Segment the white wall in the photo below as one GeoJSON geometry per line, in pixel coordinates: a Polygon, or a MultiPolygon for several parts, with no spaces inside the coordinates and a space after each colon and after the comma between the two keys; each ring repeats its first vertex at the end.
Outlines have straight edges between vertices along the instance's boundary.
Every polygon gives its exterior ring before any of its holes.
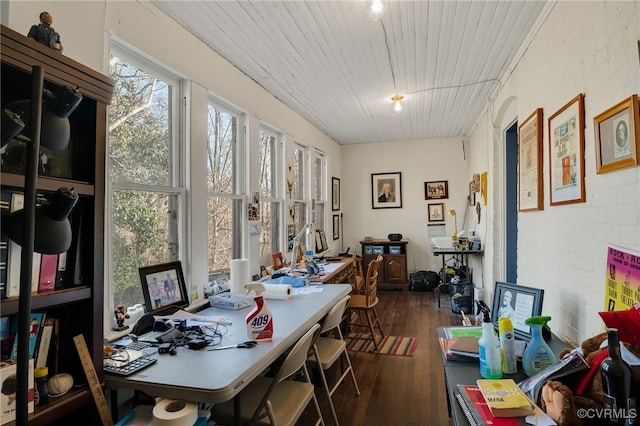
{"type": "MultiPolygon", "coordinates": [[[[463,138],[445,138],[439,139],[348,145],[342,146],[342,208],[344,212],[344,245],[353,247],[361,255],[360,241],[366,236],[385,239],[389,233],[401,233],[408,241],[408,268],[410,272],[416,270],[440,270],[441,258],[432,256],[430,240],[427,236],[427,226],[428,222],[427,207],[429,203],[444,203],[444,210],[455,209],[457,213],[458,230],[475,228],[475,210],[468,206],[467,199],[469,179],[468,144],[463,138]],[[402,196],[402,208],[372,209],[371,174],[401,172],[402,196]],[[424,185],[426,181],[448,181],[449,198],[441,200],[425,200],[424,185]],[[465,227],[463,223],[465,211],[469,211],[465,227]]],[[[454,231],[454,218],[444,215],[448,236],[454,231]]]]}
{"type": "Polygon", "coordinates": [[[538,106],[544,109],[544,211],[519,213],[518,218],[518,283],[545,289],[543,314],[552,316],[550,324],[553,331],[561,337],[577,343],[602,330],[603,323],[596,312],[604,310],[607,247],[613,243],[637,252],[640,248],[640,166],[600,175],[596,174],[596,162],[593,117],[640,90],[640,61],[637,42],[640,37],[640,2],[558,2],[513,73],[470,138],[471,154],[471,170],[489,169],[490,195],[488,226],[487,256],[494,261],[485,263],[484,277],[487,283],[504,278],[503,230],[504,168],[503,133],[515,119],[525,120],[538,106]],[[552,207],[549,203],[548,118],[579,93],[585,94],[585,176],[586,202],[552,207]]]}

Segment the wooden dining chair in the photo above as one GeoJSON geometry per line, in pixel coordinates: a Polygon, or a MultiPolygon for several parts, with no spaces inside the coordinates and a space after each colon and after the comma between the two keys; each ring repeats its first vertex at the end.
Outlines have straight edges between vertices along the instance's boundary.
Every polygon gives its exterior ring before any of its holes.
{"type": "Polygon", "coordinates": [[[339,423],[333,402],[332,396],[340,384],[345,381],[346,377],[350,374],[355,388],[356,394],[360,396],[360,392],[341,329],[344,314],[351,296],[346,296],[338,302],[334,306],[322,321],[319,335],[312,346],[312,350],[309,355],[308,360],[309,365],[316,366],[328,399],[329,403],[336,426],[340,424],[339,423]],[[339,373],[341,375],[329,386],[324,372],[330,370],[338,361],[341,361],[339,373]]]}
{"type": "Polygon", "coordinates": [[[354,281],[352,285],[353,289],[352,294],[364,294],[364,287],[365,277],[363,273],[362,263],[362,259],[355,254],[352,254],[352,266],[354,273],[354,281]]]}
{"type": "Polygon", "coordinates": [[[346,324],[348,330],[353,331],[345,338],[359,340],[372,340],[377,353],[379,350],[379,344],[384,337],[384,333],[380,323],[376,308],[379,301],[377,294],[377,285],[379,274],[379,268],[381,267],[383,259],[382,255],[378,255],[368,266],[364,282],[363,294],[353,294],[348,305],[349,311],[346,324]],[[369,333],[352,333],[354,331],[365,327],[369,333]],[[379,333],[380,337],[376,337],[376,329],[379,333]]]}
{"type": "MultiPolygon", "coordinates": [[[[320,325],[316,323],[302,336],[289,352],[273,378],[262,376],[255,379],[235,397],[240,399],[241,424],[254,424],[278,426],[294,426],[305,410],[309,403],[313,401],[318,418],[315,424],[325,424],[306,365],[307,357],[312,345],[320,331],[320,325]],[[298,378],[297,372],[304,372],[303,378],[298,378]]],[[[212,419],[218,424],[230,425],[234,423],[234,400],[214,405],[212,411],[212,419]]]]}

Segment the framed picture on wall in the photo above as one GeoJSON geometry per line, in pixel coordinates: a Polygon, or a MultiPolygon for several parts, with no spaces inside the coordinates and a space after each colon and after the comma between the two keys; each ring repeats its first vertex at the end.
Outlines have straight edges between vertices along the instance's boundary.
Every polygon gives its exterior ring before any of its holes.
{"type": "Polygon", "coordinates": [[[585,175],[584,166],[584,94],[579,94],[561,108],[548,119],[549,148],[550,206],[584,202],[586,198],[584,182],[585,175]]]}
{"type": "Polygon", "coordinates": [[[425,200],[448,199],[448,181],[431,181],[429,182],[425,182],[424,184],[425,200]]]}
{"type": "Polygon", "coordinates": [[[332,177],[332,211],[336,211],[340,210],[340,179],[335,177],[332,177]]]}
{"type": "Polygon", "coordinates": [[[527,211],[544,210],[543,199],[543,112],[542,108],[538,108],[521,124],[518,127],[518,209],[522,212],[527,211]]]}
{"type": "Polygon", "coordinates": [[[389,208],[402,208],[402,195],[401,172],[396,172],[394,173],[381,173],[371,174],[371,184],[372,206],[373,209],[389,208]]]}
{"type": "Polygon", "coordinates": [[[444,203],[433,203],[428,205],[428,222],[444,222],[444,203]]]}
{"type": "Polygon", "coordinates": [[[340,238],[340,226],[339,215],[333,215],[333,240],[336,240],[340,238]]]}
{"type": "Polygon", "coordinates": [[[594,118],[594,124],[596,148],[597,174],[618,170],[624,168],[638,165],[639,150],[638,137],[640,122],[638,108],[638,95],[632,96],[606,110],[594,118]]]}

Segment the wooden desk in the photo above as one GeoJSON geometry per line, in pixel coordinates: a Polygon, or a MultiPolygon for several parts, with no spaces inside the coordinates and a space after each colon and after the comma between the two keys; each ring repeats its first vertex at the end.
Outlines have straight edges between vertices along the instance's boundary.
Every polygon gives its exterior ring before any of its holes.
{"type": "MultiPolygon", "coordinates": [[[[437,332],[438,344],[444,369],[444,376],[447,393],[447,403],[450,416],[453,417],[454,424],[464,426],[469,424],[460,405],[453,394],[453,390],[456,384],[466,384],[475,385],[477,379],[481,378],[479,365],[479,361],[456,361],[447,359],[445,352],[440,342],[445,336],[445,327],[438,327],[437,332]]],[[[568,346],[556,336],[552,334],[552,338],[549,344],[556,356],[568,346]]],[[[512,378],[517,383],[527,378],[520,362],[518,362],[518,372],[515,374],[504,374],[502,378],[512,378]]],[[[521,424],[525,424],[523,418],[521,424]]]]}
{"type": "Polygon", "coordinates": [[[355,274],[353,258],[351,257],[344,257],[339,261],[323,261],[317,262],[317,265],[325,270],[327,274],[317,277],[313,277],[308,281],[313,282],[328,284],[332,284],[347,283],[353,285],[355,284],[355,274]]]}
{"type": "MultiPolygon", "coordinates": [[[[106,387],[110,389],[126,388],[140,390],[152,396],[206,403],[217,403],[227,401],[233,398],[282,354],[286,352],[312,325],[320,321],[338,301],[351,292],[351,284],[337,284],[335,285],[321,286],[322,292],[303,295],[295,295],[289,300],[267,300],[267,304],[273,315],[274,327],[274,336],[272,341],[262,342],[252,349],[233,349],[217,351],[191,350],[185,347],[179,347],[177,355],[157,355],[158,362],[135,374],[125,377],[105,374],[106,387]]],[[[222,345],[235,344],[247,341],[245,318],[251,309],[231,310],[210,307],[197,314],[205,316],[227,316],[231,324],[223,338],[222,345]]]]}

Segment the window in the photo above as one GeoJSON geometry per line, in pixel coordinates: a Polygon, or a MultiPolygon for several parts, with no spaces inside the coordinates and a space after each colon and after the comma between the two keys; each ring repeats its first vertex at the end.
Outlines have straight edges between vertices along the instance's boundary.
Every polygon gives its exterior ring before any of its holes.
{"type": "Polygon", "coordinates": [[[208,217],[208,267],[210,275],[218,271],[229,269],[231,259],[240,258],[242,251],[242,225],[244,217],[243,198],[242,164],[243,164],[244,119],[242,115],[229,109],[213,100],[208,104],[207,119],[207,147],[208,217]]]}
{"type": "MultiPolygon", "coordinates": [[[[178,134],[179,118],[180,81],[157,67],[140,59],[115,43],[112,47],[110,74],[115,83],[113,102],[109,108],[109,121],[107,155],[107,190],[106,223],[108,239],[107,255],[106,306],[122,304],[127,307],[144,302],[139,281],[138,267],[180,260],[184,225],[184,195],[180,140],[178,134]]],[[[113,325],[115,321],[110,310],[105,309],[105,323],[113,325]]]]}
{"type": "Polygon", "coordinates": [[[293,159],[292,165],[293,169],[291,178],[293,183],[293,188],[289,203],[289,217],[287,229],[287,238],[288,242],[287,247],[288,252],[295,249],[294,238],[300,231],[307,222],[307,211],[308,199],[305,199],[305,193],[306,187],[304,183],[305,171],[307,169],[305,160],[306,148],[294,142],[293,159]]]}
{"type": "Polygon", "coordinates": [[[312,205],[313,209],[312,216],[314,219],[315,228],[323,230],[325,229],[325,221],[326,189],[327,184],[326,173],[326,163],[325,156],[321,151],[314,150],[312,158],[312,205]]]}
{"type": "Polygon", "coordinates": [[[260,223],[261,227],[260,242],[260,263],[263,265],[271,265],[271,253],[280,251],[280,235],[281,223],[280,214],[282,202],[277,191],[278,161],[277,161],[280,143],[280,139],[277,133],[261,125],[259,140],[259,171],[260,223]]]}

